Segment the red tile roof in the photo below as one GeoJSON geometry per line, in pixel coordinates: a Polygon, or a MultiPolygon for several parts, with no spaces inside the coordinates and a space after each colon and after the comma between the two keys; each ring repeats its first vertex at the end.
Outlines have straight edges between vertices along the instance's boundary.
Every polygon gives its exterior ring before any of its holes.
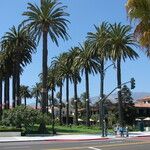
{"type": "Polygon", "coordinates": [[[137,100],[135,104],[135,107],[148,108],[150,108],[150,96],[148,96],[137,100]]]}

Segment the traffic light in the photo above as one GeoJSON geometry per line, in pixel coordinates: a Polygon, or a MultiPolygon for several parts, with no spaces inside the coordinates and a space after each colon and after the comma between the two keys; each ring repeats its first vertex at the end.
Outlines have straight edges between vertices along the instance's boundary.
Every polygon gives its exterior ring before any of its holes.
{"type": "Polygon", "coordinates": [[[132,77],[130,83],[131,81],[131,89],[134,89],[135,87],[135,79],[133,78],[132,77]]]}

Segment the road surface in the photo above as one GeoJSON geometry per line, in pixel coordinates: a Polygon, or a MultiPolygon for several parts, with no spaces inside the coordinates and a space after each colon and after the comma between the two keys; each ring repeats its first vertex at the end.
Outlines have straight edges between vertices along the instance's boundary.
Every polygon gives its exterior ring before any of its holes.
{"type": "Polygon", "coordinates": [[[43,141],[31,142],[14,142],[4,143],[0,143],[0,150],[150,150],[150,137],[146,137],[142,138],[139,138],[118,140],[97,141],[82,141],[66,142],[62,141],[62,142],[43,141]]]}

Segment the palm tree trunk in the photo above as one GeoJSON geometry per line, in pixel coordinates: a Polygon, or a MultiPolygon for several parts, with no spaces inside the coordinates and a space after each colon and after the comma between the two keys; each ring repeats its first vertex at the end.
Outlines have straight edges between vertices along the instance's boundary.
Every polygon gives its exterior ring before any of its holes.
{"type": "Polygon", "coordinates": [[[60,127],[62,124],[62,85],[60,85],[60,92],[59,105],[59,115],[60,127]]]}
{"type": "MultiPolygon", "coordinates": [[[[42,91],[41,89],[42,97],[42,103],[41,101],[42,107],[42,113],[45,114],[46,112],[46,105],[48,100],[47,93],[47,59],[48,55],[47,44],[47,33],[48,35],[47,29],[44,28],[43,31],[43,47],[42,62],[42,76],[43,74],[42,81],[42,91]]],[[[44,118],[40,124],[39,128],[39,132],[44,133],[46,133],[47,132],[46,125],[44,120],[44,118]]]]}
{"type": "Polygon", "coordinates": [[[66,114],[66,124],[69,125],[69,78],[67,74],[66,81],[66,109],[67,107],[66,114]]]}
{"type": "Polygon", "coordinates": [[[104,60],[101,60],[101,65],[100,80],[100,101],[99,105],[100,103],[99,109],[100,107],[99,111],[100,115],[99,121],[100,119],[100,124],[102,131],[102,136],[103,138],[105,133],[104,132],[104,104],[103,106],[104,102],[102,100],[104,97],[104,60]]]}
{"type": "Polygon", "coordinates": [[[87,70],[85,70],[85,75],[86,89],[86,125],[89,126],[90,126],[90,120],[89,122],[90,117],[90,113],[89,102],[89,75],[87,70]]]}
{"type": "Polygon", "coordinates": [[[36,94],[36,110],[38,106],[38,91],[36,94]]]}
{"type": "Polygon", "coordinates": [[[6,100],[7,96],[6,89],[6,76],[4,79],[4,109],[8,108],[6,106],[6,100]]]}
{"type": "Polygon", "coordinates": [[[2,78],[0,76],[0,121],[2,118],[2,78]]]}
{"type": "Polygon", "coordinates": [[[51,92],[52,90],[52,130],[53,136],[55,133],[55,129],[54,128],[55,124],[55,120],[54,107],[54,89],[52,88],[51,92]]]}
{"type": "Polygon", "coordinates": [[[9,77],[10,76],[6,75],[5,79],[5,83],[4,87],[5,85],[4,90],[5,90],[4,93],[4,107],[5,109],[9,109],[9,77]]]}
{"type": "Polygon", "coordinates": [[[26,102],[26,97],[24,97],[24,102],[26,108],[27,103],[26,102]]]}
{"type": "Polygon", "coordinates": [[[13,70],[12,83],[12,107],[15,108],[16,100],[16,77],[15,66],[13,66],[13,70]]]}
{"type": "Polygon", "coordinates": [[[118,93],[118,103],[119,117],[119,123],[122,128],[123,126],[123,114],[122,110],[123,112],[122,106],[121,91],[121,59],[120,57],[117,61],[117,85],[119,90],[118,93]]]}
{"type": "Polygon", "coordinates": [[[78,105],[77,101],[78,103],[77,90],[77,78],[75,76],[74,83],[74,95],[75,109],[75,125],[78,125],[78,105]]]}
{"type": "Polygon", "coordinates": [[[42,76],[43,74],[42,83],[42,112],[45,113],[46,113],[46,105],[48,100],[47,95],[47,57],[48,53],[47,46],[47,31],[44,30],[43,33],[43,57],[42,62],[43,60],[42,64],[42,68],[43,72],[42,76]]]}
{"type": "Polygon", "coordinates": [[[17,65],[16,72],[16,94],[17,106],[20,106],[21,104],[20,91],[20,67],[18,62],[17,64],[16,67],[17,65]]]}
{"type": "Polygon", "coordinates": [[[48,116],[48,108],[49,106],[48,95],[49,90],[47,86],[47,89],[46,98],[47,96],[46,100],[47,98],[46,103],[46,112],[48,116]]]}

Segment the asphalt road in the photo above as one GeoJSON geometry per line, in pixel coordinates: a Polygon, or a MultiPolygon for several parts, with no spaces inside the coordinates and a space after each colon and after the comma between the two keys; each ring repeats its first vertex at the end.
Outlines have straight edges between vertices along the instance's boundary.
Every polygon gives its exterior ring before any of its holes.
{"type": "Polygon", "coordinates": [[[87,141],[69,142],[53,142],[49,141],[31,142],[20,142],[4,143],[0,143],[0,150],[150,150],[150,138],[148,139],[143,139],[125,140],[119,140],[101,141],[87,141]]]}

